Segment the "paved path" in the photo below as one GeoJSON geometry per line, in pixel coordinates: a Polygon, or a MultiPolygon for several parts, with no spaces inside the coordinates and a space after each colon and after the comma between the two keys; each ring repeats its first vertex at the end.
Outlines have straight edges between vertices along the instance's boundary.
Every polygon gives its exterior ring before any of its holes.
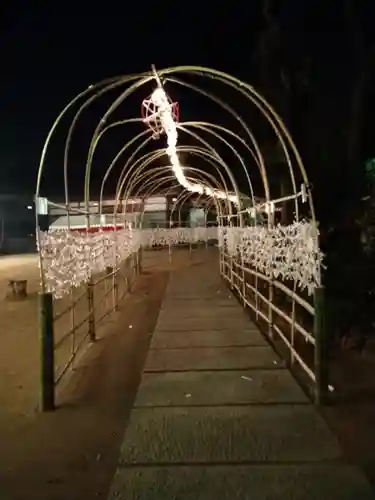
{"type": "Polygon", "coordinates": [[[109,499],[146,500],[283,500],[350,500],[354,499],[369,500],[375,498],[365,478],[357,468],[345,463],[336,440],[291,375],[234,298],[223,285],[218,275],[214,255],[211,264],[197,264],[189,269],[172,274],[151,344],[141,384],[122,446],[118,466],[109,499]]]}

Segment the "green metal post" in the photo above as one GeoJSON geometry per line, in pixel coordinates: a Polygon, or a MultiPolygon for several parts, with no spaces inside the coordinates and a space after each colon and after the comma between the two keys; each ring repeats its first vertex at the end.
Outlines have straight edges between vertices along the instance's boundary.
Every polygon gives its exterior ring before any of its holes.
{"type": "Polygon", "coordinates": [[[40,334],[41,356],[41,373],[40,402],[40,407],[43,412],[55,410],[55,393],[54,370],[54,336],[53,313],[53,298],[51,293],[41,293],[39,296],[39,322],[40,334]]]}
{"type": "Polygon", "coordinates": [[[315,403],[318,405],[324,405],[327,401],[328,392],[329,374],[328,344],[327,339],[327,334],[325,322],[325,311],[324,290],[323,286],[315,289],[314,296],[314,309],[315,307],[314,324],[315,352],[314,366],[315,364],[315,375],[316,379],[315,384],[315,403]]]}
{"type": "Polygon", "coordinates": [[[87,295],[89,315],[88,320],[88,325],[89,329],[88,333],[90,340],[90,341],[94,342],[96,340],[95,323],[94,298],[94,295],[92,278],[90,278],[87,284],[87,295]]]}

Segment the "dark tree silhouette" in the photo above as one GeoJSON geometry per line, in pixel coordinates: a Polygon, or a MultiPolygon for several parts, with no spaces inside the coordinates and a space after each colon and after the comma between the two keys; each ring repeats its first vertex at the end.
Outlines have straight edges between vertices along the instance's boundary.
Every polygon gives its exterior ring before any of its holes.
{"type": "Polygon", "coordinates": [[[368,19],[372,19],[369,11],[365,13],[366,4],[348,0],[341,2],[305,1],[299,6],[295,2],[292,14],[289,3],[272,0],[263,0],[263,25],[260,32],[253,62],[258,70],[258,85],[280,113],[290,130],[306,164],[313,187],[327,267],[325,282],[333,313],[333,323],[345,334],[354,327],[359,328],[367,335],[370,324],[368,310],[372,286],[366,278],[369,274],[373,257],[364,257],[361,235],[370,218],[364,214],[366,207],[362,200],[366,192],[364,164],[363,136],[368,100],[368,91],[375,71],[375,42],[368,19]]]}

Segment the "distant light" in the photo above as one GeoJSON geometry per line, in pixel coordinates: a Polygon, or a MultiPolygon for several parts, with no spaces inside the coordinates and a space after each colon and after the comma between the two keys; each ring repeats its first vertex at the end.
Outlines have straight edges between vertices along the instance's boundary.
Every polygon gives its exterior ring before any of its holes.
{"type": "Polygon", "coordinates": [[[30,205],[28,205],[27,208],[28,210],[32,210],[33,207],[30,205]]]}
{"type": "Polygon", "coordinates": [[[177,201],[177,198],[172,198],[173,203],[174,202],[177,201]]]}

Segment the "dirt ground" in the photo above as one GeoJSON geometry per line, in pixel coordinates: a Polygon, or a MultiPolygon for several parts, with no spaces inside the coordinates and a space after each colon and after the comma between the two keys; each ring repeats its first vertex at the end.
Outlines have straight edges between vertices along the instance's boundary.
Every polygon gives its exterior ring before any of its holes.
{"type": "Polygon", "coordinates": [[[36,381],[38,374],[39,361],[37,317],[37,312],[39,277],[37,255],[24,255],[22,256],[6,256],[0,258],[0,404],[0,425],[4,426],[4,419],[9,420],[8,415],[13,414],[24,416],[35,411],[37,402],[36,381]],[[14,302],[4,300],[7,290],[7,284],[10,279],[27,279],[29,296],[24,302],[14,302]]]}
{"type": "Polygon", "coordinates": [[[334,359],[331,368],[331,381],[335,389],[331,396],[331,404],[323,409],[323,414],[330,427],[338,436],[342,446],[352,461],[360,465],[375,488],[375,362],[375,347],[373,338],[363,353],[351,350],[341,350],[334,359]]]}
{"type": "MultiPolygon", "coordinates": [[[[0,302],[0,500],[25,500],[33,497],[42,500],[83,500],[87,498],[105,499],[116,468],[119,449],[139,382],[151,335],[155,325],[170,271],[174,269],[192,265],[204,257],[204,251],[194,250],[192,260],[187,250],[175,250],[171,266],[166,252],[144,252],[144,271],[135,284],[132,293],[123,300],[119,311],[108,318],[100,332],[98,341],[90,346],[58,390],[58,410],[48,414],[37,413],[39,351],[37,321],[38,268],[35,256],[0,258],[0,294],[5,295],[7,279],[28,278],[29,298],[23,302],[0,302]]],[[[337,434],[348,456],[363,467],[370,479],[375,483],[375,428],[373,424],[375,415],[375,358],[348,353],[335,362],[333,377],[335,388],[335,404],[322,411],[333,431],[337,434]]]]}
{"type": "Polygon", "coordinates": [[[36,412],[38,387],[38,341],[36,316],[38,273],[35,256],[11,258],[0,262],[0,293],[5,293],[7,279],[27,278],[30,296],[25,302],[0,302],[1,325],[0,330],[0,500],[25,500],[33,497],[42,500],[78,500],[89,498],[106,498],[117,463],[118,453],[146,357],[150,336],[154,328],[171,269],[192,265],[200,259],[198,250],[191,261],[188,251],[175,250],[171,266],[165,252],[144,252],[144,271],[135,284],[131,294],[124,299],[119,311],[109,318],[97,342],[90,347],[58,391],[58,408],[55,412],[44,414],[36,412]]]}

